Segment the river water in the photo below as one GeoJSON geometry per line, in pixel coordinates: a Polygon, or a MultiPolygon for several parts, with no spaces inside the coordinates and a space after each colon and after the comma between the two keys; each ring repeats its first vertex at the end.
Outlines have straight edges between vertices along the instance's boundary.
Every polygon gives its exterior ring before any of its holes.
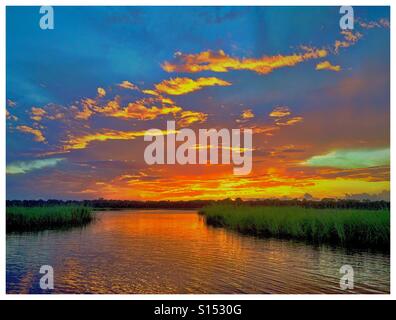
{"type": "Polygon", "coordinates": [[[338,248],[327,246],[315,246],[289,240],[265,239],[242,235],[225,229],[207,226],[202,218],[195,211],[179,210],[125,210],[98,212],[96,221],[84,227],[61,231],[47,231],[35,233],[7,234],[7,257],[6,276],[8,293],[125,293],[133,294],[146,293],[333,293],[345,293],[340,287],[340,267],[345,264],[352,265],[354,272],[354,288],[347,293],[390,293],[390,255],[386,253],[338,248]],[[51,265],[54,271],[54,290],[41,290],[39,284],[41,275],[39,271],[42,265],[51,265]]]}

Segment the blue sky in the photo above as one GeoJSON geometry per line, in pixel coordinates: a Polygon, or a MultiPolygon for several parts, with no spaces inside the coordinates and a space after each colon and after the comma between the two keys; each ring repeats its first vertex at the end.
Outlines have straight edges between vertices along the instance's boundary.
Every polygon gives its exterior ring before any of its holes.
{"type": "MultiPolygon", "coordinates": [[[[279,128],[270,114],[276,107],[283,106],[290,110],[295,120],[271,136],[258,130],[256,141],[257,163],[246,189],[254,189],[249,196],[298,196],[307,192],[340,197],[348,191],[377,193],[389,189],[388,166],[369,168],[359,175],[348,168],[331,168],[334,179],[350,175],[349,180],[336,185],[324,176],[325,169],[301,167],[300,163],[336,150],[343,154],[389,148],[389,7],[354,7],[355,29],[346,35],[339,28],[339,7],[55,7],[55,30],[40,30],[39,25],[39,7],[7,7],[6,89],[8,118],[7,127],[7,164],[13,167],[27,165],[31,170],[7,174],[7,198],[94,198],[98,196],[146,199],[155,197],[151,191],[153,184],[144,184],[144,178],[138,179],[136,194],[129,191],[134,182],[125,185],[116,179],[127,175],[156,178],[158,186],[166,180],[161,168],[147,167],[141,161],[144,145],[140,138],[129,141],[115,140],[89,143],[85,148],[65,150],[65,141],[109,130],[125,131],[164,127],[166,119],[172,118],[169,113],[149,118],[130,115],[122,118],[94,108],[92,104],[87,107],[93,114],[86,119],[77,119],[70,114],[72,109],[82,111],[85,99],[91,98],[101,107],[114,100],[122,106],[148,98],[143,91],[153,89],[156,85],[173,78],[193,79],[215,77],[232,85],[208,85],[202,89],[178,95],[162,92],[164,96],[172,98],[173,105],[195,112],[198,120],[193,120],[190,127],[233,127],[242,125],[254,128],[279,128]],[[225,53],[225,59],[242,62],[246,59],[260,60],[264,57],[284,57],[325,50],[326,57],[308,59],[291,66],[283,65],[266,74],[242,67],[231,68],[224,72],[218,72],[212,68],[195,73],[187,70],[180,59],[189,55],[196,58],[203,52],[219,53],[225,53]],[[265,156],[287,146],[304,152],[290,152],[274,157],[265,156]],[[262,176],[270,177],[269,168],[279,168],[279,177],[255,183],[262,176]],[[126,90],[117,86],[124,81],[132,82],[140,90],[126,90]],[[326,61],[332,66],[339,66],[339,72],[328,68],[317,70],[318,64],[326,61]],[[177,72],[168,72],[163,66],[166,61],[179,68],[177,72]],[[254,115],[252,119],[238,119],[245,110],[251,110],[254,115]],[[285,182],[279,189],[267,187],[282,178],[285,182]],[[49,187],[61,178],[69,182],[63,186],[49,187]],[[112,158],[124,163],[130,161],[134,165],[123,167],[112,158]],[[98,98],[98,88],[105,89],[106,95],[98,98]],[[335,50],[337,40],[347,44],[335,50]],[[107,184],[102,190],[97,189],[97,182],[107,184]],[[308,188],[302,183],[304,179],[310,183],[308,188]],[[33,116],[43,110],[43,116],[33,116]],[[297,175],[298,169],[305,173],[297,175]]],[[[181,185],[187,197],[201,198],[212,197],[211,188],[204,186],[202,176],[194,180],[198,169],[191,168],[191,181],[181,185]],[[202,192],[188,193],[198,185],[202,192]]],[[[229,168],[223,168],[217,177],[211,170],[207,176],[219,183],[232,180],[229,168]]],[[[232,184],[226,191],[233,197],[238,191],[232,184]]],[[[176,167],[169,170],[177,177],[183,168],[176,167]]],[[[176,183],[173,190],[179,190],[181,186],[176,183]]],[[[165,191],[163,198],[170,197],[165,191]]]]}

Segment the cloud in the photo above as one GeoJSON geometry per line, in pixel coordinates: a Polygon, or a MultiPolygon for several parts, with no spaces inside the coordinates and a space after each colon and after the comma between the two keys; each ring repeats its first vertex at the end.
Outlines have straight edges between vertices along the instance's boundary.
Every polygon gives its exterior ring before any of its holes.
{"type": "Polygon", "coordinates": [[[57,165],[57,164],[62,161],[66,159],[64,158],[51,158],[47,159],[44,159],[28,161],[17,161],[10,164],[6,166],[6,174],[23,174],[31,171],[40,169],[48,167],[53,167],[57,165]]]}
{"type": "Polygon", "coordinates": [[[357,32],[353,33],[352,31],[348,30],[347,30],[340,31],[344,38],[343,40],[336,40],[334,46],[334,50],[337,55],[339,51],[339,48],[346,48],[351,46],[358,42],[362,37],[363,36],[361,33],[357,32]]]}
{"type": "Polygon", "coordinates": [[[358,23],[360,26],[361,27],[365,29],[380,28],[388,28],[390,27],[390,23],[388,19],[382,18],[377,21],[365,21],[359,18],[360,19],[356,19],[358,23]]]}
{"type": "Polygon", "coordinates": [[[182,110],[182,108],[177,106],[166,106],[159,108],[155,106],[151,107],[147,107],[142,104],[138,103],[129,103],[125,108],[121,109],[109,114],[113,117],[126,118],[130,118],[142,120],[152,120],[157,118],[158,116],[163,115],[173,114],[174,115],[182,110]]]}
{"type": "Polygon", "coordinates": [[[210,145],[212,144],[206,145],[196,144],[189,148],[192,149],[196,150],[209,149],[228,150],[230,151],[242,153],[243,152],[249,151],[253,151],[256,149],[252,148],[238,147],[218,145],[210,145]]]}
{"type": "Polygon", "coordinates": [[[333,65],[328,61],[324,61],[317,64],[315,69],[318,70],[329,70],[337,72],[341,71],[341,66],[339,65],[333,65]]]}
{"type": "MultiPolygon", "coordinates": [[[[116,96],[116,98],[107,102],[104,106],[100,106],[96,104],[96,101],[89,99],[85,100],[87,110],[82,114],[86,114],[89,118],[93,114],[102,114],[111,117],[129,119],[147,120],[151,120],[156,119],[159,115],[175,114],[182,111],[181,107],[173,105],[168,105],[160,107],[155,106],[147,107],[146,104],[150,105],[156,102],[162,103],[162,99],[141,99],[134,102],[128,103],[125,107],[121,107],[120,102],[120,98],[116,96]]],[[[169,100],[165,100],[168,104],[173,101],[169,100]]]]}
{"type": "Polygon", "coordinates": [[[302,164],[309,166],[318,167],[330,167],[342,169],[369,168],[369,167],[386,166],[390,164],[390,148],[385,148],[383,149],[369,149],[347,150],[338,150],[322,155],[313,156],[302,164]]]}
{"type": "Polygon", "coordinates": [[[19,118],[13,115],[6,109],[6,119],[8,120],[17,121],[18,119],[19,118]]]}
{"type": "Polygon", "coordinates": [[[202,77],[195,80],[185,77],[181,78],[174,78],[169,80],[165,80],[160,83],[155,85],[156,92],[166,93],[172,95],[181,95],[202,89],[203,87],[212,86],[228,86],[232,84],[216,77],[202,77]]]}
{"type": "Polygon", "coordinates": [[[43,116],[47,113],[46,112],[43,108],[36,107],[32,107],[31,110],[31,119],[35,121],[41,121],[43,116]]]}
{"type": "Polygon", "coordinates": [[[287,119],[278,119],[274,121],[276,121],[276,125],[281,126],[288,126],[293,125],[302,121],[303,121],[303,117],[299,116],[295,117],[294,117],[287,119]]]}
{"type": "Polygon", "coordinates": [[[216,51],[204,51],[197,54],[185,54],[178,52],[175,54],[175,58],[173,62],[166,61],[162,64],[162,68],[168,72],[187,72],[194,73],[203,71],[226,72],[233,70],[249,70],[261,74],[267,74],[278,68],[293,66],[307,60],[326,57],[327,53],[326,49],[317,49],[306,47],[302,47],[305,51],[302,53],[297,53],[290,55],[286,55],[264,56],[260,58],[239,58],[230,56],[222,50],[216,51]]]}
{"type": "Polygon", "coordinates": [[[90,118],[93,114],[93,112],[90,108],[91,104],[92,105],[97,103],[92,99],[88,98],[82,101],[82,109],[77,111],[74,118],[77,120],[86,120],[90,118]]]}
{"type": "Polygon", "coordinates": [[[241,118],[244,119],[250,119],[255,117],[255,116],[251,109],[246,109],[245,111],[244,109],[241,115],[241,118]]]}
{"type": "MultiPolygon", "coordinates": [[[[143,121],[156,119],[160,116],[171,115],[176,119],[181,126],[186,126],[195,122],[203,122],[207,119],[207,114],[200,112],[185,110],[182,107],[175,105],[175,103],[171,98],[164,96],[159,92],[153,91],[154,95],[150,93],[150,97],[146,97],[121,105],[121,96],[115,96],[112,100],[102,101],[96,98],[84,98],[72,105],[67,107],[51,104],[46,105],[42,108],[33,107],[31,113],[31,118],[36,121],[40,121],[43,118],[50,120],[62,120],[64,124],[71,128],[77,126],[85,128],[90,127],[87,123],[83,121],[79,124],[80,120],[87,120],[96,115],[124,119],[134,119],[143,121]]],[[[204,81],[197,81],[201,85],[208,84],[204,81]]]]}
{"type": "Polygon", "coordinates": [[[11,107],[15,107],[16,106],[16,102],[10,99],[7,99],[7,103],[6,101],[7,106],[11,107]]]}
{"type": "MultiPolygon", "coordinates": [[[[100,131],[79,136],[70,136],[63,146],[63,150],[66,151],[78,149],[83,149],[87,147],[91,142],[97,141],[120,140],[132,140],[138,137],[142,137],[147,134],[147,131],[123,131],[108,129],[104,129],[100,131]]],[[[165,135],[173,133],[177,133],[177,131],[169,131],[163,130],[161,134],[165,135]]]]}
{"type": "Polygon", "coordinates": [[[183,127],[185,127],[191,124],[197,122],[201,122],[199,123],[205,122],[207,118],[207,114],[201,112],[189,111],[188,110],[186,111],[181,112],[180,118],[177,122],[178,126],[183,127]]]}
{"type": "Polygon", "coordinates": [[[268,136],[273,136],[275,131],[281,130],[280,129],[280,128],[273,125],[269,125],[271,126],[255,126],[251,127],[251,128],[255,134],[259,134],[263,133],[268,136]]]}
{"type": "Polygon", "coordinates": [[[274,121],[277,126],[288,126],[293,125],[302,121],[303,121],[303,117],[299,116],[288,118],[287,117],[291,115],[291,111],[289,107],[285,106],[278,106],[273,109],[269,115],[270,117],[275,118],[274,121]]]}
{"type": "Polygon", "coordinates": [[[17,130],[18,130],[24,133],[32,134],[34,137],[34,141],[41,142],[45,142],[46,140],[44,136],[40,130],[39,129],[35,129],[25,125],[20,125],[22,126],[17,126],[17,130]]]}
{"type": "Polygon", "coordinates": [[[285,106],[278,106],[274,108],[269,115],[270,117],[274,117],[279,118],[287,116],[291,114],[289,107],[285,106]]]}
{"type": "Polygon", "coordinates": [[[137,86],[130,82],[126,80],[125,80],[121,83],[117,85],[120,87],[126,89],[135,90],[139,90],[139,88],[137,86]]]}
{"type": "Polygon", "coordinates": [[[104,88],[99,87],[97,88],[98,96],[100,97],[104,97],[106,94],[106,92],[104,88]]]}

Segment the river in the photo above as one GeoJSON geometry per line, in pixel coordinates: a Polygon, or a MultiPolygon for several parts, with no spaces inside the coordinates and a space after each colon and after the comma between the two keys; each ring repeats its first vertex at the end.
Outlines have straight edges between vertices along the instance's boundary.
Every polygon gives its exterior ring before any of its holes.
{"type": "Polygon", "coordinates": [[[124,210],[98,212],[96,221],[84,227],[58,231],[53,230],[33,233],[7,234],[6,243],[6,267],[7,293],[126,293],[130,294],[167,293],[318,293],[390,293],[390,255],[386,253],[346,249],[328,246],[316,246],[289,240],[264,239],[243,235],[221,228],[208,227],[196,211],[180,210],[124,210]],[[345,264],[352,265],[354,272],[354,289],[346,291],[340,290],[340,267],[345,264]],[[54,289],[44,291],[39,288],[40,270],[41,265],[51,265],[54,271],[54,289]]]}

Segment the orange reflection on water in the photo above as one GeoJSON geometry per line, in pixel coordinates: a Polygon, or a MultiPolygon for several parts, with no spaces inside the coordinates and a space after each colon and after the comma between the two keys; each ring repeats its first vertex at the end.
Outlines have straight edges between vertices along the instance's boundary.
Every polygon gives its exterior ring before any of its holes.
{"type": "Polygon", "coordinates": [[[339,286],[339,267],[344,264],[356,266],[355,291],[368,293],[389,292],[389,280],[390,260],[387,254],[363,252],[353,252],[327,247],[316,247],[302,243],[272,239],[260,239],[219,228],[208,227],[201,216],[194,211],[158,210],[128,210],[124,211],[109,211],[98,213],[98,220],[84,228],[59,232],[53,231],[36,234],[7,236],[7,293],[39,292],[34,275],[42,264],[52,265],[55,273],[55,293],[324,293],[341,293],[339,286]]]}

